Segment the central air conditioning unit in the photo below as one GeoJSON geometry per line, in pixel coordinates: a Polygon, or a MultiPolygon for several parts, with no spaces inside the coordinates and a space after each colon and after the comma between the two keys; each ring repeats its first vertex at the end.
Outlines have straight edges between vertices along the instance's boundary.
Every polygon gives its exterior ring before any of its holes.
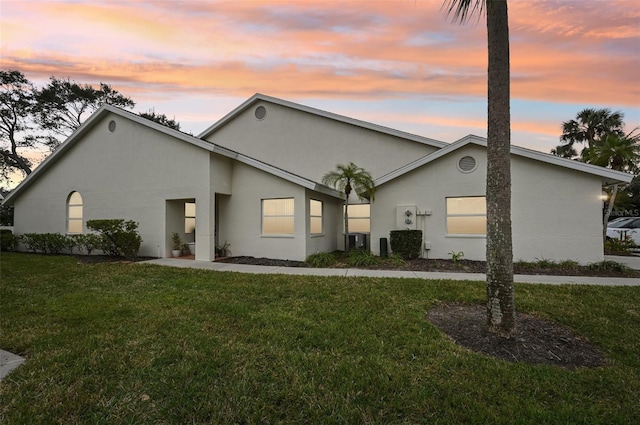
{"type": "Polygon", "coordinates": [[[417,230],[417,206],[413,205],[400,205],[396,207],[396,230],[417,230]]]}
{"type": "Polygon", "coordinates": [[[361,233],[350,233],[349,236],[349,248],[362,249],[369,249],[367,234],[361,233]]]}

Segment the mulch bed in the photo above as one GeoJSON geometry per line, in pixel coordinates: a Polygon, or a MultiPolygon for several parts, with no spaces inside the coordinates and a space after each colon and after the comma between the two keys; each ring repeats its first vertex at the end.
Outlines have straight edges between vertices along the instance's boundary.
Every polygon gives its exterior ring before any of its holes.
{"type": "Polygon", "coordinates": [[[438,305],[426,314],[426,319],[450,337],[454,342],[475,352],[480,353],[510,362],[553,365],[568,369],[601,367],[605,365],[607,361],[602,351],[569,329],[558,324],[527,314],[517,314],[517,330],[511,338],[504,338],[489,332],[485,305],[454,304],[438,305]]]}
{"type": "MultiPolygon", "coordinates": [[[[407,261],[405,265],[398,267],[386,262],[373,266],[360,268],[382,270],[400,270],[434,272],[477,273],[486,273],[486,262],[482,261],[460,260],[456,262],[444,259],[416,259],[407,261]]],[[[533,264],[525,265],[514,263],[514,274],[533,275],[583,276],[614,277],[640,277],[640,271],[634,270],[624,273],[614,269],[602,270],[594,270],[584,266],[568,267],[544,267],[533,264]]],[[[275,267],[310,267],[305,262],[264,258],[258,258],[246,256],[223,258],[215,261],[237,264],[261,265],[275,267]]],[[[339,263],[333,268],[347,268],[345,264],[339,263]]]]}

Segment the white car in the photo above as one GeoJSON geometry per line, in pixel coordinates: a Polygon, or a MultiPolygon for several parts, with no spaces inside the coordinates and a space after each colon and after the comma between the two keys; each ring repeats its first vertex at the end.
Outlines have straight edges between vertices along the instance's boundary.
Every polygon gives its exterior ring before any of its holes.
{"type": "Polygon", "coordinates": [[[606,234],[607,238],[616,239],[623,239],[628,237],[633,240],[636,246],[640,246],[640,217],[631,217],[629,218],[616,220],[613,222],[608,223],[606,234]]]}

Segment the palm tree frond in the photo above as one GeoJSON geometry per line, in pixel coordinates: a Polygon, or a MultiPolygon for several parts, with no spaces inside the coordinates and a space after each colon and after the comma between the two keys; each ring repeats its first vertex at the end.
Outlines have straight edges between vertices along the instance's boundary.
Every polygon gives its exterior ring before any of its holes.
{"type": "Polygon", "coordinates": [[[457,22],[461,24],[468,22],[469,18],[477,13],[478,19],[485,13],[486,1],[493,1],[491,0],[445,0],[442,6],[442,8],[446,9],[446,15],[452,17],[453,22],[457,22]]]}

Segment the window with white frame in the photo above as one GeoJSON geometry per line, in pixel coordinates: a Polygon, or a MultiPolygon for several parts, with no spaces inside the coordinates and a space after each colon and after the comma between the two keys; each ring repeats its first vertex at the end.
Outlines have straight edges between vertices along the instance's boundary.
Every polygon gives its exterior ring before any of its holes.
{"type": "Polygon", "coordinates": [[[349,233],[370,233],[370,204],[352,204],[348,206],[348,217],[349,233]]]}
{"type": "Polygon", "coordinates": [[[278,199],[262,199],[262,235],[294,235],[294,198],[282,198],[278,199]]]}
{"type": "Polygon", "coordinates": [[[192,202],[185,202],[185,227],[184,232],[187,234],[195,232],[195,222],[196,204],[192,202]]]}
{"type": "Polygon", "coordinates": [[[323,203],[324,202],[312,199],[310,201],[310,231],[311,235],[319,235],[323,234],[323,203]]]}
{"type": "Polygon", "coordinates": [[[452,235],[486,235],[486,197],[482,196],[474,196],[472,197],[452,197],[446,198],[446,218],[447,234],[452,235]]]}
{"type": "Polygon", "coordinates": [[[83,202],[82,197],[79,192],[72,192],[69,196],[67,200],[67,233],[74,234],[79,234],[83,233],[83,202]]]}

